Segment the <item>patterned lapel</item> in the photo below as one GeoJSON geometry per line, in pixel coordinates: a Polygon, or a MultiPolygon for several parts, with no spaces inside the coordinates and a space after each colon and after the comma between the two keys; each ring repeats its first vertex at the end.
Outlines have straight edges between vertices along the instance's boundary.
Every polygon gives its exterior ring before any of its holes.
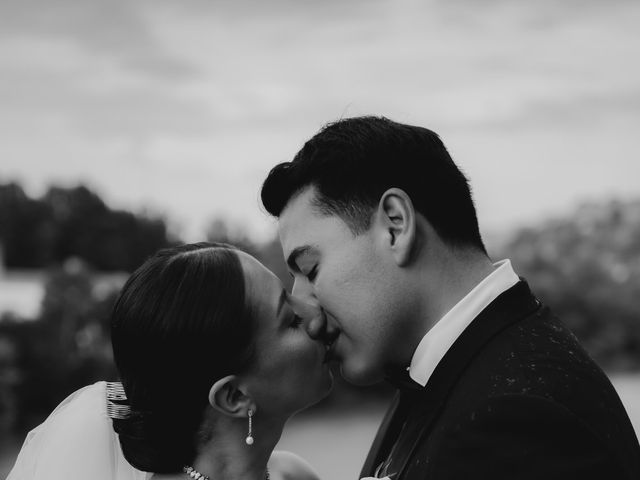
{"type": "Polygon", "coordinates": [[[428,435],[432,424],[444,406],[451,391],[462,374],[477,353],[496,335],[511,325],[527,317],[540,307],[540,302],[532,295],[526,282],[522,280],[493,301],[463,332],[440,362],[425,387],[417,390],[406,386],[401,390],[410,400],[404,404],[396,404],[392,419],[387,423],[394,426],[393,430],[387,427],[385,437],[393,434],[392,438],[377,438],[369,457],[365,465],[370,467],[362,470],[370,476],[375,472],[375,467],[384,462],[383,467],[377,472],[386,475],[395,473],[392,480],[399,480],[403,477],[413,453],[421,440],[428,435]]]}

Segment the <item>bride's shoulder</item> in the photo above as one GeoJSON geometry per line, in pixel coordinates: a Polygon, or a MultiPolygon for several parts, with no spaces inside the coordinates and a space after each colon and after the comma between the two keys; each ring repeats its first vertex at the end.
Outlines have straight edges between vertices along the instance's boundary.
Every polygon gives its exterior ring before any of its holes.
{"type": "Polygon", "coordinates": [[[271,456],[269,462],[269,467],[271,480],[321,480],[310,464],[296,454],[286,451],[274,451],[271,456]]]}

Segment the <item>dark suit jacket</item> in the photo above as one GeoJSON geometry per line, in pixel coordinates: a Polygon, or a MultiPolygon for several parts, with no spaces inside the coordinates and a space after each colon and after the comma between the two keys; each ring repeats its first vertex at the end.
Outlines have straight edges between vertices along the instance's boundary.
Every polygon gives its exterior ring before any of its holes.
{"type": "Polygon", "coordinates": [[[440,362],[425,387],[397,378],[391,380],[401,387],[378,432],[362,471],[361,477],[394,474],[392,480],[491,479],[640,479],[640,446],[627,414],[608,378],[587,354],[570,331],[533,296],[525,282],[521,281],[496,299],[469,325],[440,362]]]}

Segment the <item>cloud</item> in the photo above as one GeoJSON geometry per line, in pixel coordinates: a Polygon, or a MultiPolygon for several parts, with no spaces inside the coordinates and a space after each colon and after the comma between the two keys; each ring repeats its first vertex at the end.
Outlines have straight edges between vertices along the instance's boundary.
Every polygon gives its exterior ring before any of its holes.
{"type": "Polygon", "coordinates": [[[40,37],[6,37],[0,46],[0,101],[3,106],[0,115],[12,130],[21,125],[20,118],[28,118],[29,129],[36,133],[53,119],[66,124],[80,135],[134,138],[171,133],[190,135],[206,132],[211,124],[211,112],[195,99],[183,96],[174,86],[131,70],[112,56],[99,55],[68,39],[48,39],[40,37]]]}
{"type": "Polygon", "coordinates": [[[468,0],[320,2],[292,0],[260,1],[87,0],[83,2],[24,0],[0,6],[0,153],[3,163],[0,175],[12,175],[40,185],[53,179],[90,181],[111,200],[122,205],[153,204],[182,220],[193,237],[208,214],[222,210],[261,231],[265,222],[256,199],[261,180],[272,164],[288,159],[324,123],[340,117],[364,114],[383,114],[400,121],[428,126],[440,132],[475,178],[484,216],[504,224],[580,196],[620,188],[631,192],[637,169],[624,158],[637,158],[640,153],[633,131],[640,120],[640,65],[634,61],[640,50],[640,39],[636,33],[640,7],[635,1],[472,1],[468,0]],[[536,198],[535,183],[544,179],[550,169],[556,171],[542,202],[536,198]],[[571,183],[577,165],[602,165],[585,169],[578,186],[571,183]],[[505,196],[520,194],[524,200],[504,202],[505,196]],[[609,146],[615,145],[615,158],[605,158],[609,146]]]}
{"type": "Polygon", "coordinates": [[[96,54],[116,58],[129,68],[136,70],[171,79],[192,75],[198,71],[195,67],[163,52],[150,30],[145,17],[145,7],[143,3],[124,0],[84,0],[80,2],[73,0],[58,0],[54,2],[43,0],[3,1],[0,29],[3,38],[22,37],[36,37],[57,40],[66,40],[79,45],[96,54]]]}

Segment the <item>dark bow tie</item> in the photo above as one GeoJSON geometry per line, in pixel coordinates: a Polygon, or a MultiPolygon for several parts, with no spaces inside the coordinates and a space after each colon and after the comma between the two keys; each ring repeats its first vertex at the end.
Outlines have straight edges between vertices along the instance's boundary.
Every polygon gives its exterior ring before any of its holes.
{"type": "Polygon", "coordinates": [[[386,371],[385,380],[400,390],[405,391],[422,391],[424,387],[415,381],[410,377],[408,369],[404,368],[394,368],[386,371]]]}

